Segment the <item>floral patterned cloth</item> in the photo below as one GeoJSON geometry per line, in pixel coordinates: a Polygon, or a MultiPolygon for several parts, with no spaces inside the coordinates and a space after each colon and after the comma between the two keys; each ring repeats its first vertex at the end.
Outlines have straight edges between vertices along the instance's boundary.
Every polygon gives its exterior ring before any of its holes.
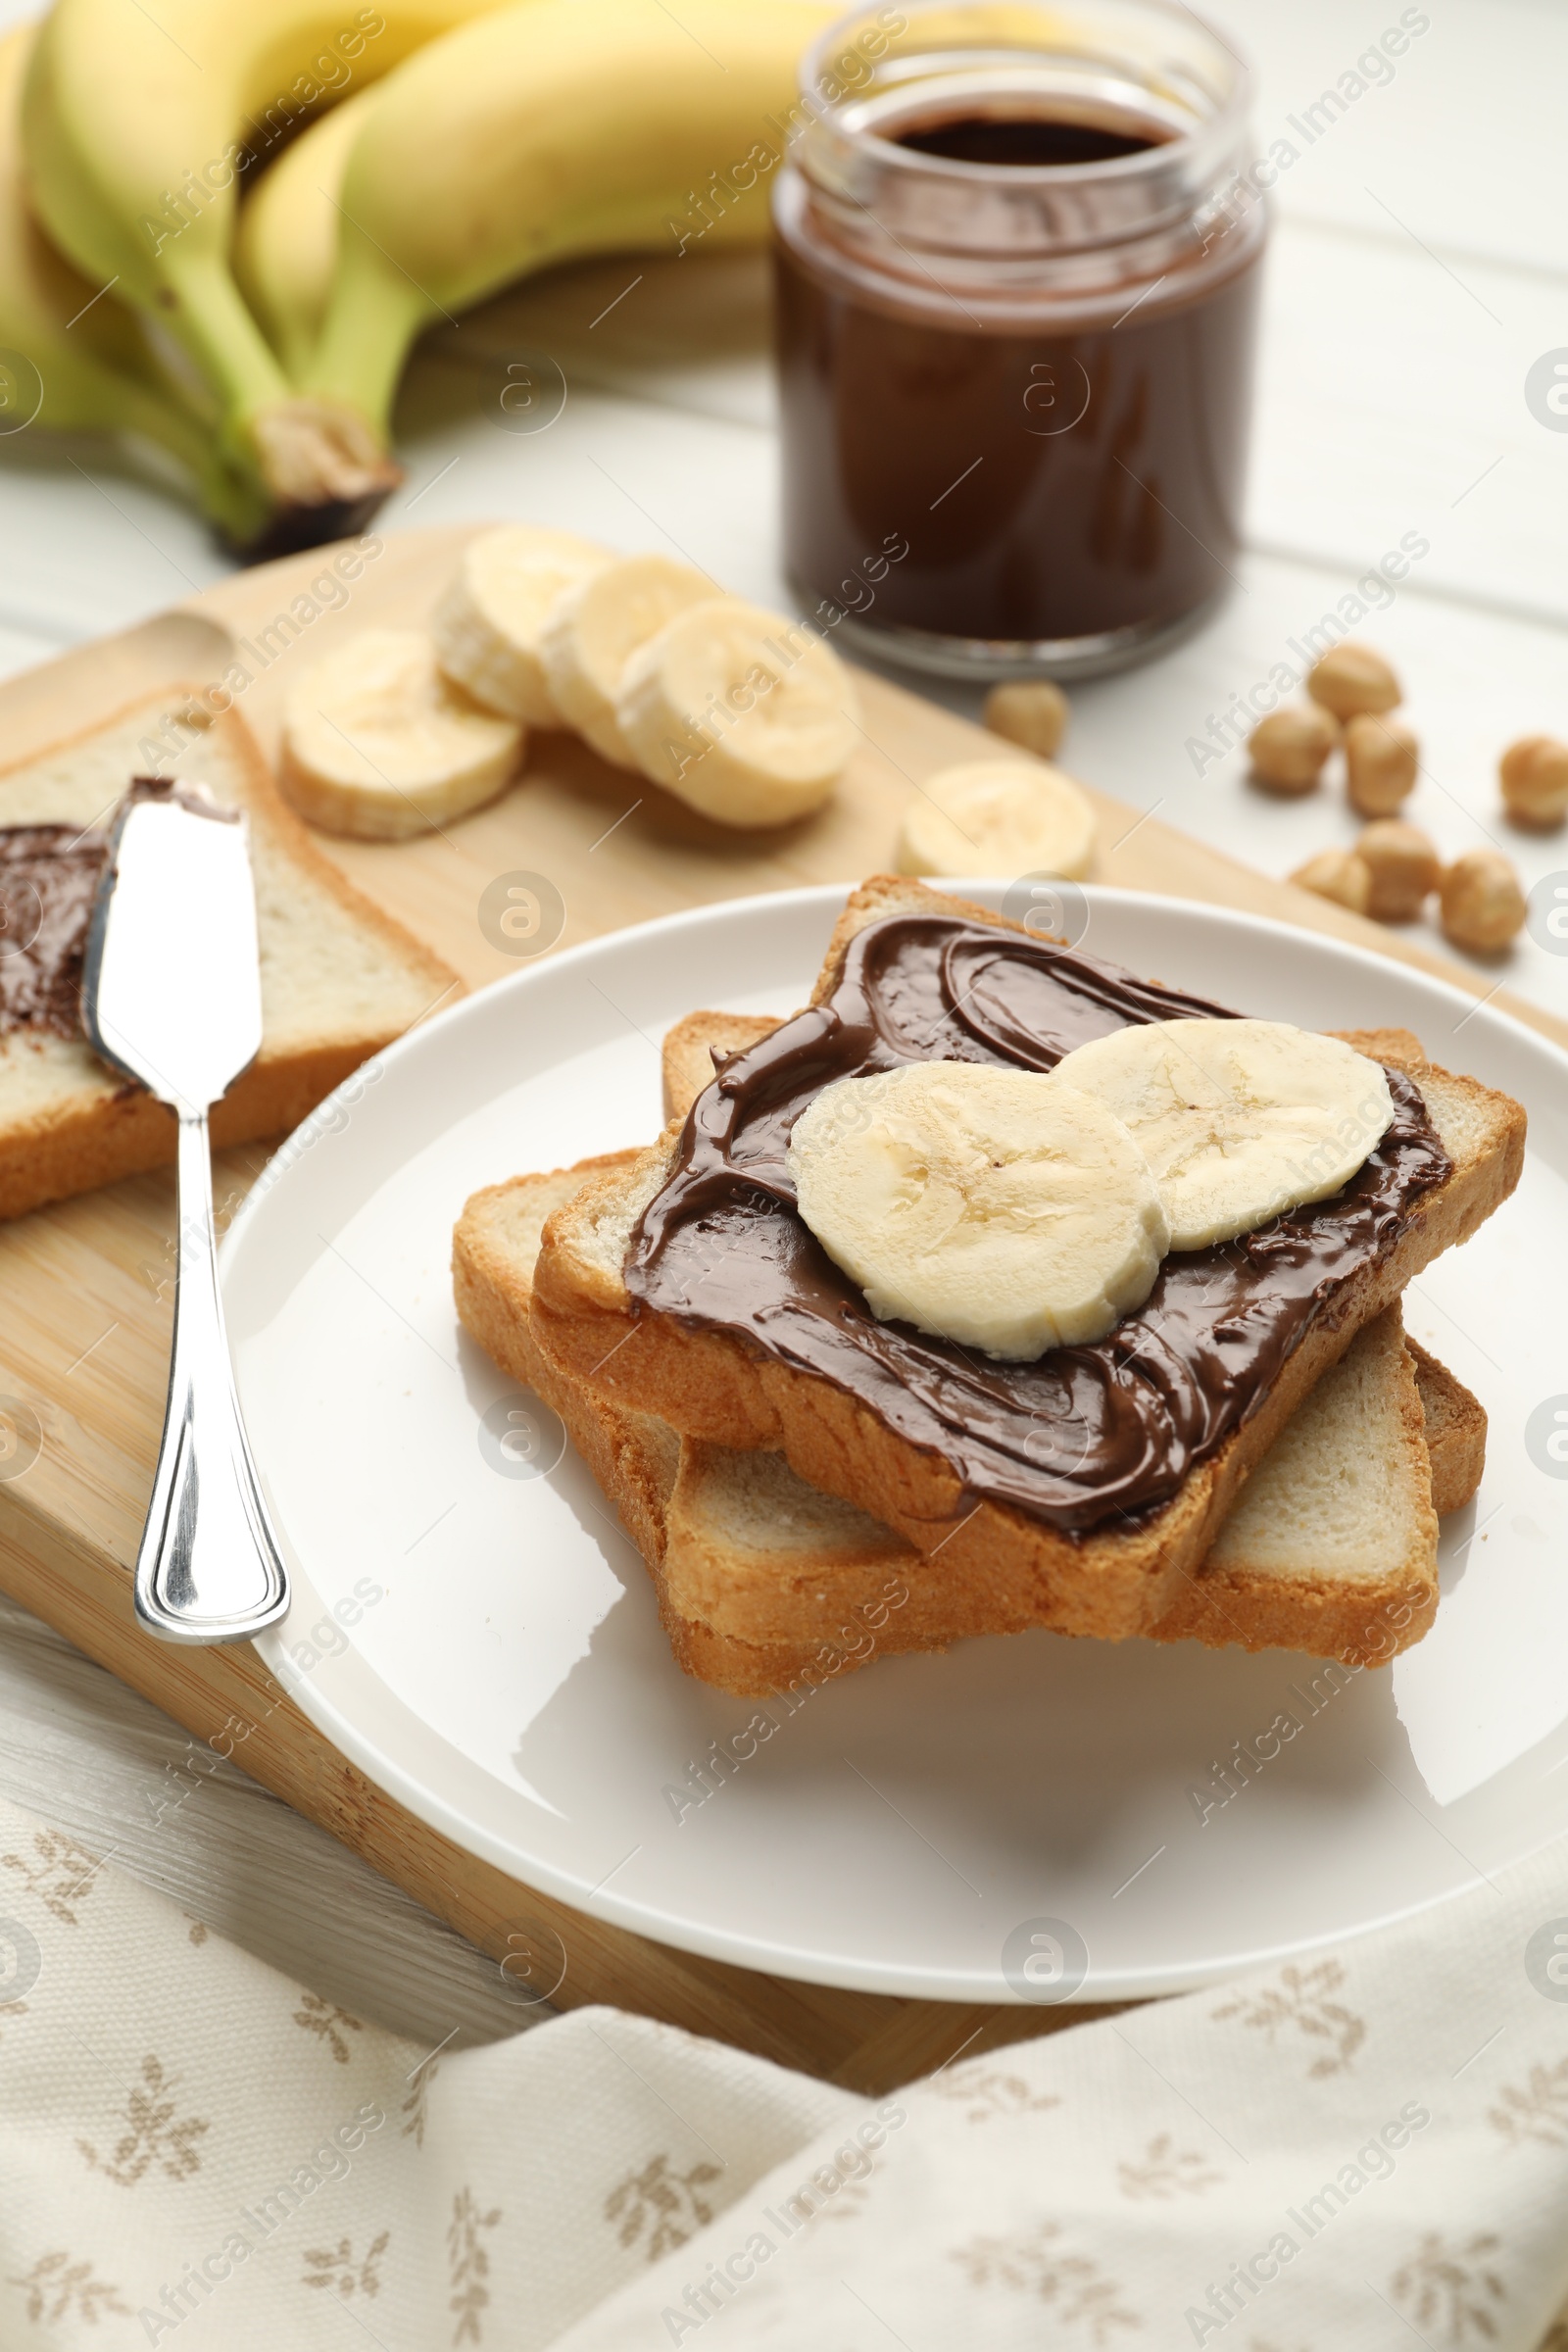
{"type": "Polygon", "coordinates": [[[957,2062],[894,2097],[870,2102],[613,2010],[580,2010],[485,2048],[423,2050],[289,1983],[56,1831],[0,1803],[0,2343],[7,2352],[177,2343],[180,2352],[336,2348],[609,2352],[692,2343],[866,2352],[1042,2347],[1087,2352],[1217,2343],[1223,2352],[1365,2352],[1424,2343],[1438,2352],[1568,2352],[1568,1847],[1548,1848],[1433,1915],[1232,1984],[957,2062]]]}

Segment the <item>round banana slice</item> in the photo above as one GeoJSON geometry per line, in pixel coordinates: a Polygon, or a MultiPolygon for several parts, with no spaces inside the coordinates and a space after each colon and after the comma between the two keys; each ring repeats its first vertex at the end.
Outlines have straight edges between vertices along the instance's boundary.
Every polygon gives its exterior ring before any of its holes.
{"type": "Polygon", "coordinates": [[[1013,877],[1028,872],[1080,880],[1091,870],[1096,819],[1086,793],[1060,769],[1037,760],[994,760],[954,766],[924,780],[906,808],[899,848],[899,870],[906,874],[1013,877]]]}
{"type": "Polygon", "coordinates": [[[285,700],[281,783],[286,796],[305,817],[329,831],[370,839],[400,839],[431,829],[497,797],[519,766],[525,737],[520,725],[484,710],[441,673],[433,640],[421,632],[368,631],[354,637],[309,670],[285,700]]]}
{"type": "Polygon", "coordinates": [[[786,617],[727,598],[697,605],[670,621],[628,662],[617,705],[618,723],[646,775],[721,823],[744,827],[780,824],[814,810],[828,799],[858,741],[858,699],[849,672],[828,645],[786,617]]]}
{"type": "Polygon", "coordinates": [[[487,708],[536,727],[560,726],[563,721],[548,688],[540,648],[542,630],[560,596],[613,561],[611,551],[567,531],[517,524],[485,532],[467,543],[456,574],[436,610],[432,626],[442,669],[487,708]]]}
{"type": "Polygon", "coordinates": [[[788,1154],[801,1215],[829,1255],[861,1288],[873,1312],[1004,1359],[1031,1360],[1053,1346],[1096,1341],[1149,1296],[1169,1239],[1156,1185],[1137,1144],[1102,1104],[1049,1076],[967,1063],[932,1062],[834,1083],[816,1097],[795,1124],[788,1154]]]}
{"type": "Polygon", "coordinates": [[[1099,1099],[1128,1128],[1153,1171],[1169,1220],[1173,1250],[1194,1250],[1234,1238],[1292,1208],[1327,1198],[1347,1183],[1377,1146],[1395,1114],[1385,1070],[1341,1041],[1279,1022],[1240,1020],[1175,1020],[1125,1027],[1074,1051],[1057,1065],[1053,1078],[1099,1099]]]}
{"type": "Polygon", "coordinates": [[[635,768],[639,760],[620,730],[615,701],[631,656],[679,612],[715,598],[714,584],[702,572],[657,554],[615,560],[566,591],[558,601],[542,633],[541,652],[548,688],[562,718],[606,759],[618,765],[635,768]]]}

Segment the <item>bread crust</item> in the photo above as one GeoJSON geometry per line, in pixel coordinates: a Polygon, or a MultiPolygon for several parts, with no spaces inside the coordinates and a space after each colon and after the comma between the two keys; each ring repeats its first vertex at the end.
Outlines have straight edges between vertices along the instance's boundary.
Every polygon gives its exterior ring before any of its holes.
{"type": "Polygon", "coordinates": [[[518,1276],[527,1251],[496,1234],[492,1212],[517,1200],[526,1204],[532,1224],[555,1197],[564,1200],[581,1188],[584,1170],[612,1170],[636,1157],[624,1152],[485,1189],[470,1198],[454,1231],[452,1264],[455,1299],[462,1324],[501,1368],[531,1390],[557,1414],[609,1500],[617,1507],[651,1573],[664,1627],[674,1645],[680,1621],[667,1608],[662,1572],[667,1509],[674,1489],[680,1449],[675,1434],[644,1417],[607,1405],[578,1384],[561,1380],[534,1342],[528,1321],[532,1284],[518,1276]]]}
{"type": "MultiPolygon", "coordinates": [[[[35,1208],[174,1161],[178,1125],[173,1111],[128,1082],[107,1094],[93,1089],[53,1116],[0,1130],[0,1219],[16,1218],[35,1208]]],[[[290,1131],[391,1036],[368,1044],[324,1045],[311,1052],[259,1059],[213,1108],[209,1126],[214,1148],[220,1150],[290,1131]]]]}
{"type": "MultiPolygon", "coordinates": [[[[83,1083],[37,1112],[4,1118],[4,1084],[0,1079],[0,1217],[8,1218],[174,1160],[178,1126],[172,1112],[138,1087],[119,1081],[83,1048],[83,1083]]],[[[255,741],[235,710],[208,720],[206,728],[242,779],[240,798],[256,834],[266,839],[272,856],[322,892],[394,956],[406,975],[426,987],[430,1005],[462,989],[462,982],[448,964],[350,884],[283,802],[255,741]]],[[[294,1127],[365,1060],[393,1042],[410,1024],[390,1018],[334,1027],[324,1014],[319,1035],[281,1049],[265,1038],[258,1058],[213,1108],[210,1125],[215,1148],[224,1148],[275,1135],[294,1127]]],[[[8,814],[8,784],[46,762],[62,762],[115,730],[178,707],[194,689],[173,688],[135,701],[88,728],[0,769],[0,823],[30,820],[8,814]]],[[[200,754],[180,763],[199,770],[200,754]]]]}
{"type": "MultiPolygon", "coordinates": [[[[628,1169],[599,1179],[547,1222],[534,1281],[532,1328],[538,1348],[563,1378],[588,1383],[607,1401],[658,1416],[686,1436],[735,1447],[779,1447],[805,1481],[865,1508],[933,1558],[940,1554],[954,1627],[968,1632],[1014,1632],[1036,1626],[1109,1639],[1153,1632],[1183,1604],[1183,1592],[1253,1465],[1362,1326],[1396,1300],[1410,1278],[1443,1250],[1468,1238],[1514,1188],[1523,1162],[1524,1111],[1508,1098],[1438,1070],[1420,1055],[1417,1070],[1433,1099],[1458,1105],[1485,1142],[1472,1150],[1455,1135],[1453,1174],[1419,1200],[1391,1256],[1351,1279],[1317,1318],[1250,1420],[1162,1506],[1134,1525],[1071,1538],[989,1499],[967,1506],[959,1478],[942,1455],[907,1444],[857,1397],[823,1379],[755,1354],[738,1335],[685,1328],[656,1309],[635,1310],[618,1269],[588,1244],[599,1228],[625,1230],[667,1175],[679,1135],[677,1122],[628,1169]]],[[[832,994],[849,941],[868,923],[907,906],[961,912],[1002,929],[1024,929],[898,877],[878,877],[854,894],[837,925],[812,1002],[832,994]]]]}
{"type": "Polygon", "coordinates": [[[1484,1474],[1489,1422],[1483,1404],[1448,1369],[1408,1336],[1405,1344],[1411,1358],[1421,1405],[1430,1463],[1434,1511],[1442,1519],[1473,1499],[1484,1474]]]}
{"type": "Polygon", "coordinates": [[[1149,1636],[1161,1642],[1195,1639],[1210,1646],[1239,1645],[1249,1651],[1283,1647],[1364,1667],[1385,1663],[1431,1629],[1440,1597],[1437,1564],[1438,1513],[1434,1504],[1426,1429],[1414,1365],[1396,1303],[1361,1329],[1352,1344],[1379,1349],[1382,1380],[1393,1389],[1398,1466],[1390,1483],[1398,1498],[1416,1501],[1402,1560],[1396,1568],[1348,1578],[1343,1572],[1282,1578],[1222,1543],[1197,1573],[1182,1577],[1176,1602],[1149,1636]]]}

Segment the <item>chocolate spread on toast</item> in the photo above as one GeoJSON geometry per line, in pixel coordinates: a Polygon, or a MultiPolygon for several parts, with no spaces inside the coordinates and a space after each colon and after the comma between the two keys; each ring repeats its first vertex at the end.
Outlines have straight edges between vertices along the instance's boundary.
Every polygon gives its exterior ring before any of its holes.
{"type": "Polygon", "coordinates": [[[82,963],[91,906],[109,848],[105,834],[57,823],[0,828],[0,1034],[25,1029],[50,1031],[69,1038],[79,1038],[82,963]]]}
{"type": "MultiPolygon", "coordinates": [[[[110,830],[42,823],[0,827],[0,1036],[20,1030],[43,1030],[74,1039],[81,1038],[80,998],[84,955],[94,899],[109,856],[110,830]]],[[[191,797],[169,779],[133,777],[125,797],[130,801],[191,797]]]]}
{"type": "Polygon", "coordinates": [[[1394,1250],[1420,1196],[1451,1171],[1416,1084],[1391,1069],[1395,1120],[1363,1166],[1339,1193],[1223,1245],[1167,1255],[1149,1299],[1097,1344],[1054,1348],[1032,1363],[1002,1362],[873,1314],[858,1287],[832,1263],[798,1214],[785,1155],[793,1122],[826,1084],[918,1060],[961,1060],[1047,1071],[1073,1049],[1129,1022],[1237,1017],[1229,1008],[1142,980],[1052,941],[936,912],[885,916],[854,938],[833,995],[727,1060],[687,1118],[670,1176],[636,1226],[623,1274],[632,1298],[692,1330],[714,1329],[857,1396],[910,1445],[937,1451],[951,1463],[971,1500],[1004,1503],[1070,1536],[1155,1509],[1252,1414],[1296,1347],[1350,1278],[1394,1250]]]}

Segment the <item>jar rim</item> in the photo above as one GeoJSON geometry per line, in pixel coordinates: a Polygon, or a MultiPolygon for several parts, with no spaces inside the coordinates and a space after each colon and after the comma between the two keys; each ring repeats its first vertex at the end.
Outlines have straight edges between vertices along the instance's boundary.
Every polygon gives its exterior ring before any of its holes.
{"type": "Polygon", "coordinates": [[[1029,260],[1062,265],[1120,248],[1129,274],[1161,270],[1182,240],[1209,248],[1203,222],[1226,209],[1225,190],[1240,177],[1252,74],[1235,49],[1179,0],[901,0],[874,10],[862,4],[821,32],[801,61],[800,126],[791,161],[849,246],[885,247],[884,263],[898,275],[919,252],[1004,269],[1029,260]],[[1021,116],[1149,135],[1133,152],[1089,162],[1038,164],[980,163],[901,143],[897,125],[939,124],[984,114],[999,122],[1021,116]]]}
{"type": "MultiPolygon", "coordinates": [[[[1207,154],[1228,152],[1251,110],[1253,70],[1209,22],[1180,0],[1101,0],[1108,15],[1168,26],[1188,44],[1203,43],[1213,58],[1229,61],[1228,83],[1207,114],[1193,114],[1189,125],[1128,156],[1060,164],[996,164],[946,157],[907,148],[849,120],[849,102],[866,100],[863,87],[824,97],[824,86],[836,78],[831,69],[858,49],[854,36],[873,26],[888,35],[878,19],[892,13],[903,21],[899,31],[914,30],[922,19],[955,23],[972,10],[977,22],[973,46],[956,54],[973,58],[982,45],[996,58],[1023,59],[1028,53],[996,29],[988,40],[986,19],[994,26],[998,12],[981,0],[902,0],[895,10],[853,9],[824,28],[802,55],[798,85],[813,124],[850,139],[877,137],[879,168],[895,173],[934,175],[956,186],[1061,190],[1138,180],[1207,154]]],[[[1033,13],[1055,29],[1071,24],[1066,11],[1048,0],[1013,0],[1006,13],[1019,20],[1033,13]]],[[[1084,45],[1073,49],[1060,40],[1046,55],[1069,56],[1127,72],[1130,64],[1091,45],[1086,24],[1084,45]]],[[[934,50],[909,54],[937,58],[951,52],[934,50]]],[[[1144,90],[1152,97],[1155,83],[1146,80],[1144,90]]],[[[914,75],[904,85],[914,91],[914,75]]]]}

